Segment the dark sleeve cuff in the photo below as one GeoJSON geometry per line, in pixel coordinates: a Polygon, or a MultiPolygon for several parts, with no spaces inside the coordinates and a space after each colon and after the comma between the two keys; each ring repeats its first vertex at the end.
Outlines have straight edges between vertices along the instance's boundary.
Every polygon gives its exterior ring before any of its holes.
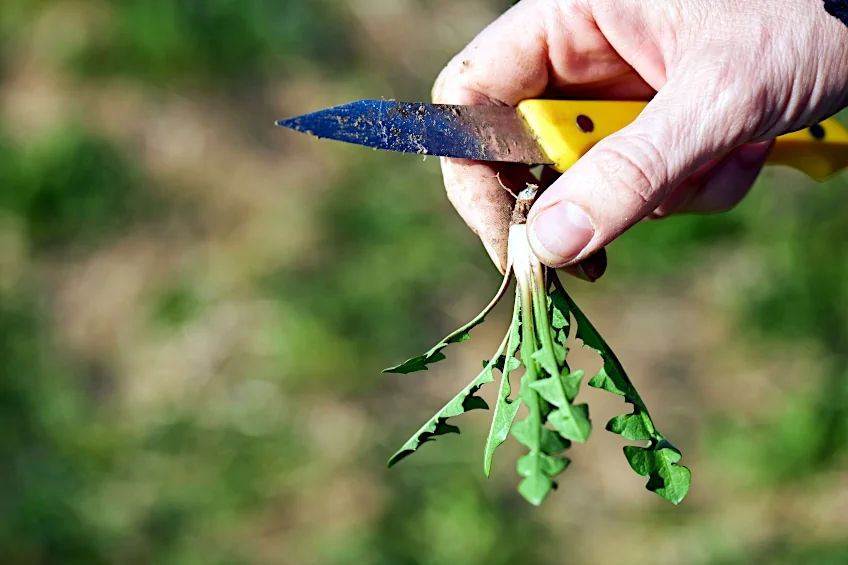
{"type": "Polygon", "coordinates": [[[826,11],[832,16],[840,20],[844,24],[848,27],[848,0],[824,0],[824,6],[826,11]]]}

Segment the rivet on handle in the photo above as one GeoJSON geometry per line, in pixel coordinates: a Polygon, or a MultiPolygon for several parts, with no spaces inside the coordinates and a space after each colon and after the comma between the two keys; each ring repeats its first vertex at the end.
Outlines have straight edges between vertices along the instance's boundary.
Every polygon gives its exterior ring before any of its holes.
{"type": "Polygon", "coordinates": [[[582,114],[577,116],[576,120],[577,126],[580,131],[584,133],[591,133],[594,129],[594,124],[591,118],[582,114]]]}

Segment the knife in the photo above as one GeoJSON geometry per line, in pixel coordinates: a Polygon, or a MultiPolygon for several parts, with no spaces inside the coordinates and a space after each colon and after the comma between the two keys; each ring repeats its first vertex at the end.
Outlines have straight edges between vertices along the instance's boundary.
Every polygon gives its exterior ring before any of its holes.
{"type": "MultiPolygon", "coordinates": [[[[548,165],[563,173],[600,140],[630,124],[646,106],[648,102],[626,101],[588,101],[528,99],[514,107],[449,105],[381,100],[361,100],[278,121],[277,125],[311,135],[390,151],[486,161],[548,165]]],[[[766,164],[785,165],[799,170],[818,181],[824,181],[848,166],[848,129],[833,117],[809,127],[778,137],[766,164]]]]}

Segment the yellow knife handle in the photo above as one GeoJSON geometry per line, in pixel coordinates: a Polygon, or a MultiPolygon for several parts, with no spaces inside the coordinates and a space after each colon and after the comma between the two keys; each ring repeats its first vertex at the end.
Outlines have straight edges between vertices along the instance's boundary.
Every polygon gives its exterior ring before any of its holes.
{"type": "MultiPolygon", "coordinates": [[[[632,123],[646,106],[647,102],[617,101],[585,101],[532,99],[520,102],[517,109],[531,129],[556,170],[563,172],[571,166],[600,140],[632,123]]],[[[834,118],[829,118],[812,127],[777,137],[775,145],[766,163],[784,165],[798,169],[817,181],[825,180],[848,166],[848,129],[834,118]]]]}

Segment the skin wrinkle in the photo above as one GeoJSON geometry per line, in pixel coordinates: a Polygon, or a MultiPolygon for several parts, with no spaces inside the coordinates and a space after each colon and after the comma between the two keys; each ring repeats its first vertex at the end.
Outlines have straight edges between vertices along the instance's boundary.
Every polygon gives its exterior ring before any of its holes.
{"type": "MultiPolygon", "coordinates": [[[[482,50],[490,64],[477,65],[471,75],[470,85],[474,91],[491,93],[490,97],[507,105],[513,105],[525,98],[540,95],[550,80],[547,72],[541,73],[537,60],[534,70],[526,68],[531,64],[523,56],[513,60],[515,70],[519,71],[512,84],[508,86],[511,96],[503,96],[495,92],[501,87],[490,83],[497,76],[490,72],[479,73],[480,69],[495,69],[503,63],[488,50],[482,50]]],[[[506,13],[521,14],[516,26],[510,26],[505,32],[511,35],[513,41],[519,41],[518,46],[532,45],[531,52],[534,57],[543,58],[547,56],[539,42],[543,35],[544,25],[523,25],[527,22],[540,21],[539,2],[525,4],[517,4],[506,13]]],[[[480,52],[480,35],[472,43],[472,50],[480,52]]],[[[498,22],[492,25],[498,26],[498,22]]]]}
{"type": "MultiPolygon", "coordinates": [[[[802,82],[806,82],[805,78],[801,72],[797,71],[793,73],[797,78],[788,91],[786,109],[784,114],[779,121],[780,125],[785,128],[791,128],[797,121],[803,111],[802,105],[808,94],[799,91],[799,87],[802,82]]],[[[791,43],[787,47],[790,51],[787,58],[791,61],[798,61],[801,54],[802,46],[791,43]]]]}
{"type": "Polygon", "coordinates": [[[824,30],[816,28],[815,32],[817,35],[814,42],[820,47],[814,50],[814,55],[817,61],[817,71],[811,79],[815,82],[808,104],[797,123],[799,122],[804,125],[809,125],[812,120],[810,109],[810,105],[815,106],[821,105],[827,107],[832,107],[831,105],[835,100],[834,93],[827,92],[828,86],[822,81],[822,77],[826,76],[829,70],[836,66],[836,61],[829,57],[830,53],[823,53],[821,47],[823,40],[822,33],[824,30]]]}
{"type": "MultiPolygon", "coordinates": [[[[696,144],[706,149],[700,153],[714,155],[728,152],[735,146],[750,140],[745,137],[745,120],[758,113],[749,97],[749,92],[740,81],[738,71],[720,54],[708,56],[705,63],[690,65],[691,71],[687,74],[677,73],[669,83],[669,89],[681,96],[688,96],[692,92],[698,92],[699,99],[710,103],[693,104],[689,98],[677,102],[684,107],[689,106],[688,111],[658,117],[658,129],[670,128],[674,131],[689,130],[687,138],[693,141],[693,146],[678,146],[667,149],[694,156],[698,152],[696,144]],[[686,121],[678,122],[682,118],[686,121]]],[[[711,157],[705,155],[693,163],[692,171],[709,161],[711,157]]]]}
{"type": "MultiPolygon", "coordinates": [[[[691,107],[679,94],[686,91],[679,87],[663,91],[656,99],[658,105],[650,105],[643,113],[639,127],[630,126],[622,131],[622,145],[628,141],[640,141],[643,148],[649,147],[649,151],[643,151],[646,160],[653,163],[653,167],[670,173],[671,162],[667,156],[677,155],[684,157],[675,167],[681,173],[690,174],[707,161],[699,162],[687,157],[693,155],[694,143],[710,132],[702,131],[691,133],[692,127],[700,127],[704,124],[712,124],[716,122],[698,114],[704,110],[698,107],[691,107]]],[[[664,184],[672,181],[667,177],[659,181],[664,184]]]]}
{"type": "MultiPolygon", "coordinates": [[[[544,59],[544,66],[547,77],[555,76],[555,69],[551,54],[554,50],[549,40],[550,35],[548,30],[549,22],[548,18],[544,17],[541,19],[542,23],[539,27],[539,41],[542,46],[542,51],[544,59]]],[[[567,30],[569,28],[565,24],[562,12],[554,9],[555,16],[552,18],[561,29],[567,30]]],[[[566,36],[569,33],[565,32],[566,36]]]]}
{"type": "Polygon", "coordinates": [[[705,116],[701,121],[703,127],[700,134],[716,141],[714,145],[710,147],[711,152],[724,152],[750,140],[751,133],[756,130],[756,125],[761,122],[760,111],[755,105],[750,91],[742,81],[738,72],[733,72],[725,68],[717,74],[714,103],[710,107],[709,116],[705,116]]]}
{"type": "Polygon", "coordinates": [[[638,71],[646,82],[656,91],[663,87],[667,80],[667,64],[656,48],[656,41],[651,41],[646,32],[642,28],[637,28],[637,33],[619,37],[616,33],[610,31],[619,28],[633,16],[623,13],[623,4],[613,3],[597,3],[593,5],[591,13],[597,27],[607,38],[607,43],[623,63],[638,71]],[[653,48],[648,50],[645,45],[653,48]],[[638,33],[638,39],[634,39],[638,33]]]}
{"type": "MultiPolygon", "coordinates": [[[[833,108],[824,115],[831,115],[843,107],[848,99],[844,88],[836,86],[839,81],[832,81],[826,85],[822,83],[823,77],[831,76],[833,68],[839,68],[839,62],[848,69],[845,61],[848,57],[848,53],[839,54],[832,50],[823,50],[829,36],[835,34],[835,30],[822,26],[815,26],[810,31],[812,37],[804,44],[792,42],[787,46],[790,51],[784,60],[795,62],[790,75],[798,77],[793,83],[788,95],[783,116],[774,129],[795,130],[808,127],[823,117],[813,115],[812,109],[818,107],[833,108]],[[806,74],[797,68],[800,62],[805,62],[806,74]],[[811,44],[817,47],[813,49],[805,49],[811,44]],[[808,65],[811,60],[815,61],[815,65],[808,65]],[[835,87],[837,92],[828,92],[835,87]],[[812,85],[805,89],[803,85],[812,85]]],[[[848,83],[847,79],[843,84],[848,83]]]]}
{"type": "MultiPolygon", "coordinates": [[[[436,101],[512,105],[527,97],[603,99],[652,99],[646,111],[630,126],[599,143],[545,191],[531,215],[528,232],[533,232],[533,218],[557,202],[572,202],[588,212],[596,229],[592,242],[578,257],[592,255],[641,219],[691,211],[702,213],[723,211],[748,192],[758,169],[736,163],[738,145],[769,138],[811,125],[841,108],[848,99],[848,29],[823,11],[819,0],[784,0],[772,3],[753,3],[734,0],[522,0],[476,37],[440,74],[432,93],[436,101]]],[[[443,159],[447,191],[462,217],[486,242],[495,257],[506,257],[503,244],[510,200],[494,179],[499,171],[501,180],[522,187],[527,168],[443,159]]],[[[746,160],[757,159],[755,147],[745,152],[746,160]]],[[[574,263],[548,263],[557,267],[574,263]]]]}
{"type": "Polygon", "coordinates": [[[647,207],[654,208],[663,196],[661,189],[666,180],[659,167],[655,170],[646,170],[642,163],[655,163],[649,158],[645,158],[637,155],[651,153],[654,157],[664,160],[661,155],[661,151],[651,141],[641,138],[637,135],[621,142],[620,147],[605,147],[603,156],[597,156],[598,164],[603,176],[610,188],[615,191],[626,192],[636,197],[641,203],[639,208],[647,207]],[[637,148],[632,152],[624,151],[625,146],[637,148]]]}
{"type": "Polygon", "coordinates": [[[575,21],[573,14],[566,14],[559,9],[554,11],[559,15],[554,20],[559,29],[568,30],[561,34],[563,42],[552,41],[548,38],[557,36],[549,30],[551,24],[547,17],[541,27],[545,30],[544,38],[548,61],[549,75],[556,78],[553,85],[558,88],[565,88],[576,83],[591,83],[609,79],[611,74],[620,76],[632,69],[614,53],[599,59],[596,53],[603,53],[605,48],[611,50],[608,42],[594,22],[587,24],[579,20],[575,21]],[[550,53],[559,54],[568,53],[566,57],[560,56],[553,58],[550,53]],[[574,46],[583,48],[577,51],[574,46]],[[568,47],[572,46],[570,53],[568,47]]]}
{"type": "MultiPolygon", "coordinates": [[[[695,139],[698,135],[680,134],[691,130],[691,119],[698,119],[694,112],[677,112],[667,119],[655,107],[651,113],[645,116],[645,126],[633,135],[634,139],[640,140],[645,147],[653,147],[653,152],[650,156],[646,154],[648,159],[654,159],[657,167],[664,171],[669,171],[669,161],[667,155],[687,155],[691,154],[691,148],[686,146],[687,140],[695,139]],[[666,131],[675,132],[675,134],[664,138],[664,147],[657,147],[658,142],[654,140],[658,133],[666,131]]],[[[684,161],[677,167],[690,173],[703,163],[692,163],[688,161],[684,161]]],[[[672,100],[683,107],[684,101],[672,100]]],[[[660,181],[664,183],[670,182],[667,178],[660,181]]],[[[670,101],[664,97],[665,103],[670,101]]],[[[663,143],[662,138],[658,143],[663,143]]]]}
{"type": "MultiPolygon", "coordinates": [[[[793,128],[805,123],[804,115],[807,111],[808,105],[814,100],[817,81],[815,77],[820,73],[815,72],[813,76],[805,76],[805,73],[799,72],[794,75],[798,78],[793,82],[792,87],[789,92],[789,102],[786,113],[781,121],[785,128],[793,128]],[[806,92],[800,87],[809,83],[811,80],[813,84],[812,92],[806,92]]],[[[788,48],[792,50],[790,60],[797,60],[801,53],[801,45],[790,44],[788,48]]],[[[816,68],[821,68],[820,59],[818,56],[818,50],[814,49],[808,56],[816,59],[816,68]]]]}
{"type": "MultiPolygon", "coordinates": [[[[766,77],[762,88],[757,91],[755,103],[761,114],[762,120],[753,130],[752,141],[761,141],[773,137],[778,133],[777,126],[770,126],[767,124],[778,124],[781,116],[786,115],[790,97],[782,91],[776,81],[777,76],[790,76],[798,73],[785,67],[792,59],[788,57],[777,57],[775,61],[771,62],[765,73],[766,77]]],[[[758,26],[761,35],[758,39],[765,50],[777,48],[777,39],[773,29],[769,26],[758,26]]]]}

